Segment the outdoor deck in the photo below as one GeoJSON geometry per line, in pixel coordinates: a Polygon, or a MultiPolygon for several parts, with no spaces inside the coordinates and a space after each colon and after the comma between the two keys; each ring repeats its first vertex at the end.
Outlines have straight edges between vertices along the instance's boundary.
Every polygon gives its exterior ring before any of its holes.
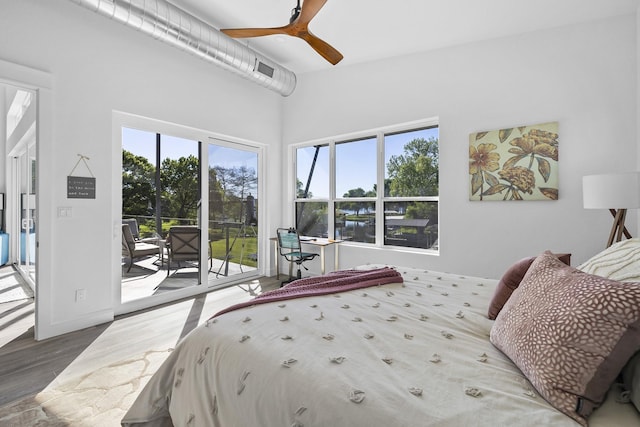
{"type": "MultiPolygon", "coordinates": [[[[129,272],[127,272],[128,260],[123,260],[122,275],[121,301],[125,302],[195,285],[197,284],[198,267],[197,263],[181,262],[181,268],[177,268],[177,263],[172,263],[168,276],[167,273],[168,262],[165,254],[164,260],[160,260],[158,256],[153,256],[135,260],[129,272]]],[[[210,258],[205,266],[208,270],[208,285],[215,285],[217,281],[221,284],[238,274],[256,271],[256,267],[251,267],[230,261],[225,264],[222,259],[210,258]]]]}

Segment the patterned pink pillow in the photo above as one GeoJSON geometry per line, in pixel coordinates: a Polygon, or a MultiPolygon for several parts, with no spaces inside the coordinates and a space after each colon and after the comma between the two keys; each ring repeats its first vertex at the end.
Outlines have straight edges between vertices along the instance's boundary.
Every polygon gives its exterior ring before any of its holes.
{"type": "Polygon", "coordinates": [[[582,272],[564,264],[548,251],[534,261],[520,284],[503,307],[492,328],[490,338],[492,343],[509,357],[518,367],[542,396],[556,408],[585,426],[589,415],[602,403],[607,391],[628,360],[640,347],[640,283],[630,282],[618,282],[582,272]]]}

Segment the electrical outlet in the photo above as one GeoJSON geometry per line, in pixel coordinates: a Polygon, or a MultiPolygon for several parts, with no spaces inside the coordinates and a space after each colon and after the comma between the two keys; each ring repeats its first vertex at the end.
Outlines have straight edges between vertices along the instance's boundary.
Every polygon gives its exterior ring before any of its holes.
{"type": "Polygon", "coordinates": [[[75,298],[76,302],[78,302],[86,300],[86,289],[77,289],[75,294],[75,298]]]}

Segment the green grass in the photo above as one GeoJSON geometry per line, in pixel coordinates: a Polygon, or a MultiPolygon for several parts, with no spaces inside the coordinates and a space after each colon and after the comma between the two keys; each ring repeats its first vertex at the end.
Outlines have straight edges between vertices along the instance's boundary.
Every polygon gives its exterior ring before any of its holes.
{"type": "MultiPolygon", "coordinates": [[[[243,238],[239,236],[237,228],[229,231],[229,245],[232,245],[230,262],[240,263],[242,254],[242,265],[253,267],[257,267],[257,259],[251,259],[251,256],[257,256],[257,238],[254,236],[247,236],[243,238]],[[234,238],[236,239],[234,244],[234,238]]],[[[221,260],[225,259],[226,249],[226,239],[223,230],[218,228],[211,228],[209,231],[209,237],[212,250],[212,257],[221,260]]],[[[148,237],[153,236],[153,227],[156,223],[141,223],[139,226],[141,237],[148,237]]],[[[162,235],[167,236],[170,226],[178,225],[178,221],[165,221],[162,225],[162,235]]]]}
{"type": "MultiPolygon", "coordinates": [[[[229,245],[233,245],[230,252],[231,256],[230,262],[240,263],[242,254],[242,265],[253,267],[257,267],[257,259],[251,259],[250,256],[257,255],[257,238],[253,236],[242,237],[238,236],[234,243],[234,236],[230,236],[229,241],[229,245]]],[[[212,258],[223,260],[225,258],[226,250],[226,241],[224,238],[219,240],[212,240],[210,244],[212,249],[212,258]]]]}

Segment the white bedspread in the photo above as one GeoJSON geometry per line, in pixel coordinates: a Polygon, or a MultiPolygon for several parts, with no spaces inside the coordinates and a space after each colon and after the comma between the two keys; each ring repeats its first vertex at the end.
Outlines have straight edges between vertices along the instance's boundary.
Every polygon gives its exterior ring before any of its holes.
{"type": "MultiPolygon", "coordinates": [[[[578,426],[574,421],[554,409],[540,397],[513,364],[488,341],[492,321],[486,317],[488,303],[497,281],[398,267],[405,283],[379,286],[332,295],[297,299],[254,306],[224,314],[196,329],[180,343],[143,391],[123,420],[123,425],[163,425],[212,427],[367,426],[578,426]]],[[[609,415],[601,425],[612,425],[609,415]]],[[[609,412],[620,413],[616,407],[609,412]]]]}

